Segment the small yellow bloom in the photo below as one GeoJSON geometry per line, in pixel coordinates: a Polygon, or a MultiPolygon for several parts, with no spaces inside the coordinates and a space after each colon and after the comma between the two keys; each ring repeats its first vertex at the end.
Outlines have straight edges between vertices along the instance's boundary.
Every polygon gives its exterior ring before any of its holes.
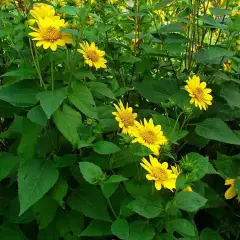
{"type": "Polygon", "coordinates": [[[121,100],[118,107],[115,103],[114,106],[116,108],[117,112],[113,112],[112,114],[116,116],[115,119],[119,122],[119,126],[122,130],[122,133],[127,134],[131,134],[132,129],[135,125],[135,120],[137,117],[137,113],[133,113],[133,109],[130,107],[128,107],[128,103],[127,102],[126,109],[124,106],[121,100]]]}
{"type": "Polygon", "coordinates": [[[34,19],[29,19],[28,22],[29,25],[32,25],[37,22],[40,18],[44,18],[46,17],[59,19],[59,17],[57,16],[55,16],[55,12],[54,8],[50,5],[42,3],[38,3],[40,4],[34,4],[34,6],[32,10],[30,10],[30,14],[32,15],[34,19]]]}
{"type": "Polygon", "coordinates": [[[85,63],[89,65],[90,67],[94,67],[93,66],[97,69],[101,68],[105,68],[107,67],[106,64],[107,62],[103,56],[105,55],[105,52],[100,50],[96,47],[94,42],[92,42],[89,46],[89,43],[87,42],[82,42],[84,43],[80,44],[81,49],[78,49],[77,51],[83,54],[84,60],[85,58],[85,63]]]}
{"type": "Polygon", "coordinates": [[[88,23],[90,25],[94,24],[95,21],[94,21],[92,16],[88,16],[87,24],[88,23]]]}
{"type": "Polygon", "coordinates": [[[38,28],[30,27],[35,31],[28,34],[34,38],[32,39],[38,41],[36,45],[38,47],[43,46],[44,49],[48,49],[50,47],[52,51],[56,51],[58,45],[59,46],[65,47],[66,43],[72,43],[72,38],[70,34],[62,32],[60,28],[66,26],[65,22],[63,19],[59,19],[46,17],[38,20],[38,28]]]}
{"type": "Polygon", "coordinates": [[[166,15],[164,11],[160,9],[158,10],[154,10],[153,12],[159,16],[159,19],[161,23],[164,23],[165,21],[165,17],[166,15]]]}
{"type": "Polygon", "coordinates": [[[142,162],[144,162],[139,164],[149,173],[146,175],[147,180],[154,181],[155,181],[155,187],[157,190],[161,190],[162,187],[169,189],[170,189],[172,192],[175,187],[176,175],[171,171],[173,170],[168,169],[168,164],[167,162],[159,163],[158,160],[150,155],[149,157],[150,161],[151,162],[147,161],[144,157],[142,160],[142,162]]]}
{"type": "Polygon", "coordinates": [[[236,180],[240,180],[240,177],[235,178],[237,179],[226,179],[225,181],[225,185],[230,185],[230,186],[226,192],[225,193],[225,198],[227,199],[231,199],[237,195],[237,198],[240,202],[240,196],[238,195],[237,194],[234,188],[234,184],[236,180]]]}
{"type": "Polygon", "coordinates": [[[232,12],[232,14],[230,15],[235,16],[240,16],[240,10],[236,9],[233,9],[232,12]]]}
{"type": "Polygon", "coordinates": [[[230,58],[229,60],[223,63],[224,71],[229,72],[231,72],[231,62],[232,62],[230,58]]]}
{"type": "Polygon", "coordinates": [[[75,0],[75,5],[80,8],[82,8],[84,5],[85,0],[75,0]]]}
{"type": "Polygon", "coordinates": [[[62,7],[66,6],[66,2],[63,0],[49,0],[49,2],[52,2],[58,6],[62,7]]]}
{"type": "Polygon", "coordinates": [[[195,106],[200,108],[201,111],[203,109],[207,111],[208,105],[212,105],[212,101],[213,97],[210,94],[212,90],[208,88],[205,87],[207,86],[206,82],[200,82],[200,78],[198,76],[194,75],[191,79],[189,76],[189,80],[185,81],[187,82],[187,86],[186,84],[185,89],[188,93],[189,91],[189,95],[191,98],[190,102],[191,104],[195,103],[195,106]]]}
{"type": "MultiPolygon", "coordinates": [[[[173,166],[171,166],[172,172],[176,175],[176,179],[177,181],[177,177],[180,175],[181,171],[180,167],[177,165],[173,166]]],[[[182,190],[185,191],[192,192],[192,190],[191,186],[188,186],[182,190]]],[[[175,184],[176,186],[176,182],[175,180],[175,184]]]]}
{"type": "Polygon", "coordinates": [[[167,138],[164,136],[162,131],[161,130],[161,125],[157,125],[155,126],[153,122],[153,121],[152,117],[149,121],[149,123],[145,118],[143,124],[141,121],[140,123],[138,122],[135,123],[136,127],[133,128],[132,133],[132,135],[136,138],[132,141],[133,143],[137,142],[149,148],[154,154],[155,155],[159,155],[160,146],[166,143],[167,143],[167,138]]]}

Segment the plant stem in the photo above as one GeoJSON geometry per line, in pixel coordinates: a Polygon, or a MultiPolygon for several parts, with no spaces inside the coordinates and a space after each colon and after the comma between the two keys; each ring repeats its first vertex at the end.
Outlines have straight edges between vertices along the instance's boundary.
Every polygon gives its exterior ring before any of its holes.
{"type": "Polygon", "coordinates": [[[107,201],[110,208],[112,212],[116,219],[118,218],[118,217],[114,209],[113,208],[113,207],[109,198],[107,198],[107,201]]]}
{"type": "Polygon", "coordinates": [[[53,54],[51,51],[51,58],[50,56],[51,66],[51,77],[52,91],[54,91],[54,76],[53,61],[53,54]]]}

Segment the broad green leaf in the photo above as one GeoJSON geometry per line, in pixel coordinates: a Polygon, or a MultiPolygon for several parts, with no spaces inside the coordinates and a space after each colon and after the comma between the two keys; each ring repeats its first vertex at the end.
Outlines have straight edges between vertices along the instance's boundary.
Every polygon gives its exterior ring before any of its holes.
{"type": "Polygon", "coordinates": [[[103,221],[95,220],[93,220],[81,234],[81,236],[94,237],[103,236],[112,235],[111,230],[111,223],[103,221]]]}
{"type": "Polygon", "coordinates": [[[18,147],[18,154],[22,159],[22,161],[27,161],[31,159],[34,155],[35,151],[35,147],[39,136],[42,129],[42,126],[39,125],[34,123],[28,119],[26,117],[23,122],[23,134],[21,138],[20,143],[18,147]]]}
{"type": "Polygon", "coordinates": [[[132,179],[128,181],[123,182],[125,183],[124,184],[128,193],[134,197],[134,198],[145,197],[151,196],[152,192],[152,183],[149,181],[144,180],[140,182],[133,179],[132,179]]]}
{"type": "Polygon", "coordinates": [[[133,154],[137,156],[143,157],[148,156],[154,153],[148,148],[147,147],[137,143],[134,144],[131,145],[131,146],[133,154]]]}
{"type": "Polygon", "coordinates": [[[146,218],[154,218],[158,216],[162,211],[163,209],[161,202],[156,198],[152,199],[142,198],[144,197],[139,197],[128,205],[129,208],[133,211],[146,218]]]}
{"type": "Polygon", "coordinates": [[[82,122],[82,119],[81,114],[74,109],[68,105],[64,104],[62,109],[58,109],[54,114],[53,116],[53,120],[59,130],[63,135],[66,139],[70,141],[74,147],[78,146],[78,145],[80,142],[80,138],[77,132],[77,130],[79,126],[82,122]]]}
{"type": "Polygon", "coordinates": [[[136,57],[132,55],[123,55],[118,58],[118,59],[120,62],[133,63],[139,62],[141,59],[136,57]]]}
{"type": "Polygon", "coordinates": [[[154,228],[150,225],[145,225],[147,224],[143,221],[135,221],[130,224],[130,231],[128,240],[137,240],[135,239],[142,240],[150,240],[154,239],[155,233],[154,228]]]}
{"type": "Polygon", "coordinates": [[[119,186],[119,182],[114,182],[116,183],[109,183],[101,185],[102,192],[105,197],[105,198],[109,199],[118,188],[119,186]]]}
{"type": "Polygon", "coordinates": [[[120,175],[114,175],[110,176],[107,180],[104,181],[105,184],[112,183],[117,183],[128,180],[128,179],[120,175]]]}
{"type": "Polygon", "coordinates": [[[180,192],[176,194],[175,201],[175,206],[176,206],[181,209],[189,212],[193,212],[198,210],[199,209],[204,206],[207,201],[208,200],[204,198],[195,192],[180,192]]]}
{"type": "Polygon", "coordinates": [[[47,91],[39,92],[37,95],[37,100],[39,100],[42,107],[48,118],[49,119],[50,119],[52,115],[59,107],[67,96],[67,89],[65,88],[61,88],[63,89],[60,89],[52,91],[47,91]]]}
{"type": "Polygon", "coordinates": [[[27,239],[22,232],[16,231],[12,229],[1,226],[0,227],[0,239],[5,240],[27,240],[27,239]]]}
{"type": "Polygon", "coordinates": [[[166,33],[175,32],[184,33],[184,30],[181,24],[182,23],[169,23],[171,24],[164,25],[161,27],[160,28],[160,32],[162,33],[166,33]]]}
{"type": "Polygon", "coordinates": [[[79,8],[74,6],[62,6],[64,7],[60,8],[59,13],[64,13],[68,15],[74,16],[78,15],[79,12],[79,8]]]}
{"type": "Polygon", "coordinates": [[[234,188],[237,194],[240,196],[240,180],[238,179],[236,179],[234,183],[234,188]]]}
{"type": "Polygon", "coordinates": [[[74,164],[77,160],[77,155],[69,154],[67,154],[61,157],[57,156],[54,156],[54,160],[55,164],[56,167],[61,168],[69,166],[74,164]]]}
{"type": "Polygon", "coordinates": [[[92,184],[96,184],[102,181],[105,177],[104,173],[102,172],[101,168],[94,164],[90,162],[80,162],[79,164],[80,170],[82,174],[84,179],[89,183],[92,184]]]}
{"type": "Polygon", "coordinates": [[[228,143],[236,145],[240,145],[240,138],[238,138],[236,134],[228,127],[228,125],[221,120],[217,118],[209,118],[203,121],[198,124],[197,125],[196,130],[195,130],[198,135],[208,139],[215,140],[221,142],[228,143]]]}
{"type": "Polygon", "coordinates": [[[119,238],[120,239],[128,239],[129,233],[129,227],[128,222],[124,219],[119,219],[115,220],[112,224],[111,228],[112,234],[119,238]]]}
{"type": "Polygon", "coordinates": [[[0,117],[9,118],[13,118],[15,114],[18,114],[19,113],[21,109],[18,108],[14,106],[7,102],[0,100],[0,117]]]}
{"type": "Polygon", "coordinates": [[[203,15],[205,16],[201,16],[200,19],[202,22],[207,24],[211,26],[211,28],[222,28],[225,26],[221,24],[215,20],[212,16],[208,15],[203,15]]]}
{"type": "Polygon", "coordinates": [[[172,2],[174,1],[172,0],[163,0],[159,1],[159,2],[155,4],[154,9],[155,10],[157,10],[164,7],[165,6],[171,3],[172,2]]]}
{"type": "Polygon", "coordinates": [[[28,112],[27,117],[33,122],[42,126],[46,126],[47,124],[48,119],[41,106],[36,106],[34,107],[28,112]]]}
{"type": "Polygon", "coordinates": [[[75,81],[75,82],[72,83],[72,95],[71,93],[68,97],[71,102],[83,113],[88,117],[98,119],[98,116],[96,108],[95,102],[90,91],[86,85],[80,82],[75,81]]]}
{"type": "Polygon", "coordinates": [[[33,208],[36,214],[36,219],[39,225],[39,229],[42,229],[48,226],[53,220],[55,216],[58,206],[57,202],[52,199],[48,196],[45,196],[37,202],[34,206],[33,208]]]}
{"type": "Polygon", "coordinates": [[[217,240],[223,240],[223,239],[217,232],[212,230],[208,228],[206,228],[201,232],[200,236],[200,240],[207,240],[211,239],[214,240],[212,239],[217,240]]]}
{"type": "Polygon", "coordinates": [[[239,102],[240,96],[240,92],[238,88],[230,84],[229,84],[222,86],[221,95],[224,99],[225,98],[229,105],[234,106],[240,108],[240,100],[239,102]]]}
{"type": "Polygon", "coordinates": [[[189,182],[193,182],[199,180],[204,177],[208,170],[209,165],[208,158],[209,157],[204,157],[201,155],[197,153],[189,153],[182,159],[181,164],[182,169],[188,172],[186,178],[189,182]],[[191,169],[189,172],[189,165],[191,169]]]}
{"type": "Polygon", "coordinates": [[[221,16],[230,14],[232,12],[229,10],[217,8],[210,8],[211,13],[216,16],[221,16]]]}
{"type": "Polygon", "coordinates": [[[36,95],[38,91],[37,90],[34,85],[35,84],[28,84],[24,81],[25,82],[20,82],[13,85],[8,86],[4,87],[1,87],[0,92],[0,100],[3,100],[12,104],[12,105],[24,107],[28,107],[33,105],[37,103],[36,95]]]}
{"type": "Polygon", "coordinates": [[[45,195],[53,186],[57,181],[59,173],[58,170],[53,167],[53,163],[47,159],[45,160],[35,159],[26,162],[22,164],[19,169],[18,178],[19,193],[20,207],[20,215],[22,214],[30,207],[45,195]]]}
{"type": "Polygon", "coordinates": [[[145,82],[135,84],[135,87],[138,92],[144,97],[151,102],[153,102],[159,104],[169,99],[178,89],[177,82],[174,80],[153,80],[149,81],[143,81],[145,82]]]}
{"type": "Polygon", "coordinates": [[[82,213],[86,216],[97,220],[111,221],[110,217],[108,213],[106,203],[104,198],[100,191],[94,186],[89,184],[82,184],[80,188],[75,190],[69,198],[68,201],[68,205],[74,210],[78,211],[82,213]]]}
{"type": "Polygon", "coordinates": [[[11,154],[12,153],[4,152],[0,152],[0,181],[8,176],[11,172],[17,165],[19,161],[19,159],[18,157],[11,154]]]}
{"type": "Polygon", "coordinates": [[[97,92],[97,93],[107,97],[111,99],[116,99],[113,92],[110,90],[106,84],[99,82],[91,82],[87,83],[87,84],[92,91],[95,92],[93,91],[97,92]]]}
{"type": "Polygon", "coordinates": [[[86,69],[81,69],[75,73],[74,74],[75,77],[79,80],[81,80],[85,78],[88,78],[93,81],[97,79],[96,78],[94,74],[90,71],[86,69]]]}
{"type": "Polygon", "coordinates": [[[59,178],[57,182],[51,190],[50,193],[50,195],[60,206],[64,206],[64,202],[63,199],[66,195],[68,190],[68,184],[66,180],[64,178],[60,177],[59,178]]]}
{"type": "Polygon", "coordinates": [[[84,227],[84,216],[80,213],[76,211],[71,211],[69,214],[69,218],[72,232],[76,235],[79,236],[82,231],[82,230],[84,227]]]}
{"type": "Polygon", "coordinates": [[[59,240],[60,238],[59,232],[58,231],[54,223],[51,224],[45,228],[39,231],[38,234],[37,239],[40,240],[59,240]]]}
{"type": "Polygon", "coordinates": [[[93,145],[93,150],[97,153],[105,155],[110,154],[116,153],[116,152],[120,151],[120,148],[118,146],[111,142],[105,141],[99,141],[94,144],[93,145]]]}
{"type": "Polygon", "coordinates": [[[169,230],[174,232],[175,231],[180,234],[184,236],[186,235],[192,237],[194,237],[196,235],[195,232],[194,227],[190,222],[185,219],[177,219],[170,222],[169,222],[167,227],[169,230]]]}

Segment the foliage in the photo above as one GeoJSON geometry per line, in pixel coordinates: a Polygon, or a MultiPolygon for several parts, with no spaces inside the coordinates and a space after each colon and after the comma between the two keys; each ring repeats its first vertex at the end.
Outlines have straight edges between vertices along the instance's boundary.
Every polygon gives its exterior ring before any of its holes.
{"type": "Polygon", "coordinates": [[[183,240],[238,239],[240,235],[239,222],[240,211],[238,203],[240,199],[240,41],[240,6],[237,0],[177,0],[54,0],[50,1],[20,0],[3,0],[0,4],[0,124],[0,239],[5,240],[74,240],[78,239],[183,240]]]}

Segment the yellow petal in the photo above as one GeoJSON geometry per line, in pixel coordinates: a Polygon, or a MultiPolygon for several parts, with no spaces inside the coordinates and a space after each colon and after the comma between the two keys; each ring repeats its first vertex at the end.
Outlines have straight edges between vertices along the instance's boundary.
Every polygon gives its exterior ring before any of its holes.
{"type": "Polygon", "coordinates": [[[157,190],[161,190],[162,186],[162,185],[160,181],[155,181],[155,187],[157,190]]]}
{"type": "Polygon", "coordinates": [[[232,199],[236,194],[234,187],[235,186],[231,186],[225,193],[225,198],[228,199],[232,199]]]}

